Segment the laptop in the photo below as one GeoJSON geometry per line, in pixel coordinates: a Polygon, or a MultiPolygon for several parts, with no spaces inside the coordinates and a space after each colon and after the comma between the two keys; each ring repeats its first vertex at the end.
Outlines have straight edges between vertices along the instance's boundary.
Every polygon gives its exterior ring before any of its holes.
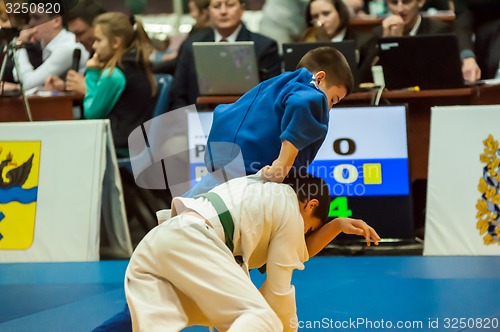
{"type": "Polygon", "coordinates": [[[254,87],[259,83],[259,77],[254,45],[254,41],[246,41],[244,42],[224,42],[220,43],[212,42],[197,42],[193,43],[193,48],[195,64],[200,95],[242,95],[254,87]]]}
{"type": "Polygon", "coordinates": [[[451,34],[442,34],[440,35],[427,35],[407,37],[392,37],[382,38],[378,40],[379,53],[379,63],[383,68],[384,76],[386,87],[390,90],[397,89],[401,89],[418,86],[422,89],[449,89],[465,87],[461,69],[461,61],[459,47],[456,36],[451,34]]]}
{"type": "Polygon", "coordinates": [[[284,71],[294,71],[303,56],[309,51],[316,48],[326,46],[333,47],[342,53],[346,59],[351,69],[354,79],[356,88],[359,84],[359,79],[357,61],[355,41],[351,40],[345,40],[347,41],[335,42],[327,42],[309,43],[305,42],[283,43],[283,53],[284,71]]]}

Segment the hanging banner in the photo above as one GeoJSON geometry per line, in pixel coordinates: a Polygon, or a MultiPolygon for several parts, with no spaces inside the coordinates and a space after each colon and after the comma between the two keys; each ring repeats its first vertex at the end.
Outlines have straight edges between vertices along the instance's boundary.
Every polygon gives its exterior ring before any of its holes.
{"type": "Polygon", "coordinates": [[[499,189],[500,175],[500,152],[499,148],[500,134],[500,105],[490,106],[470,106],[432,107],[431,120],[430,147],[424,251],[424,255],[500,255],[500,238],[499,215],[500,193],[499,189]]]}
{"type": "Polygon", "coordinates": [[[108,231],[113,230],[117,239],[113,244],[130,254],[131,247],[123,204],[121,187],[108,120],[97,120],[93,121],[66,121],[18,123],[0,123],[0,262],[99,261],[101,209],[106,217],[103,222],[108,231]],[[103,181],[107,182],[107,188],[103,191],[103,181]]]}

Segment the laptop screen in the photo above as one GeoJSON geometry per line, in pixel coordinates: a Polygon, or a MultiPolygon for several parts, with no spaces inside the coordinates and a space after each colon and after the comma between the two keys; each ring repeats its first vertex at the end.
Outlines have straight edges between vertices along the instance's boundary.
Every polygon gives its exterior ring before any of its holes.
{"type": "Polygon", "coordinates": [[[193,48],[198,84],[200,95],[242,95],[258,84],[259,80],[255,51],[253,41],[248,42],[236,42],[232,43],[226,42],[221,43],[209,42],[197,42],[193,43],[193,48]]]}
{"type": "Polygon", "coordinates": [[[343,54],[349,65],[355,81],[355,86],[358,86],[359,82],[359,77],[358,72],[356,50],[355,42],[352,39],[340,42],[331,42],[309,43],[302,42],[292,43],[283,43],[283,53],[284,71],[294,71],[302,58],[308,51],[320,47],[327,46],[335,48],[343,54]]]}
{"type": "Polygon", "coordinates": [[[461,70],[461,62],[458,43],[456,36],[451,34],[443,34],[441,35],[426,35],[406,37],[392,37],[382,38],[378,40],[380,64],[383,68],[385,82],[387,89],[401,89],[418,86],[422,89],[445,89],[460,88],[465,86],[461,70]]]}

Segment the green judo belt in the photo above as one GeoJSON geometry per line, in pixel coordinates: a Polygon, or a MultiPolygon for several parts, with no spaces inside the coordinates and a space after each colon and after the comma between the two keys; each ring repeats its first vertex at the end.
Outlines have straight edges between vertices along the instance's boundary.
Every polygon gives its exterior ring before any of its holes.
{"type": "MultiPolygon", "coordinates": [[[[219,195],[213,192],[207,192],[207,193],[196,195],[195,198],[202,197],[207,198],[213,206],[217,213],[225,234],[225,243],[232,253],[234,254],[234,245],[233,241],[234,231],[234,223],[231,215],[226,205],[222,199],[219,195]]],[[[266,265],[264,265],[258,269],[262,274],[266,272],[266,265]]],[[[235,257],[237,261],[239,260],[235,257]]]]}
{"type": "Polygon", "coordinates": [[[203,197],[209,200],[209,201],[213,206],[217,213],[223,228],[225,236],[225,243],[232,253],[234,249],[233,237],[234,233],[234,223],[231,215],[226,205],[222,199],[219,195],[213,192],[207,192],[209,193],[200,194],[195,197],[203,197]]]}

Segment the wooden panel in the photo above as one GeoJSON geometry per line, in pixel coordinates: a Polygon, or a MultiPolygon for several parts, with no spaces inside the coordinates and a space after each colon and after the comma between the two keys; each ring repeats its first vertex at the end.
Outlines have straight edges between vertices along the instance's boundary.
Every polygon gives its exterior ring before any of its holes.
{"type": "MultiPolygon", "coordinates": [[[[362,32],[369,33],[377,26],[381,25],[383,18],[381,17],[372,17],[368,17],[358,18],[351,18],[349,22],[349,26],[355,30],[362,32]]],[[[441,11],[434,15],[429,15],[424,12],[423,16],[428,17],[445,22],[451,24],[455,19],[455,15],[453,11],[441,11]]]]}
{"type": "MultiPolygon", "coordinates": [[[[72,111],[75,95],[71,94],[65,94],[61,95],[48,97],[34,96],[28,97],[28,101],[34,121],[65,120],[72,120],[73,116],[72,111]]],[[[0,122],[15,122],[30,121],[24,107],[23,101],[21,97],[4,97],[0,99],[0,122]]]]}

